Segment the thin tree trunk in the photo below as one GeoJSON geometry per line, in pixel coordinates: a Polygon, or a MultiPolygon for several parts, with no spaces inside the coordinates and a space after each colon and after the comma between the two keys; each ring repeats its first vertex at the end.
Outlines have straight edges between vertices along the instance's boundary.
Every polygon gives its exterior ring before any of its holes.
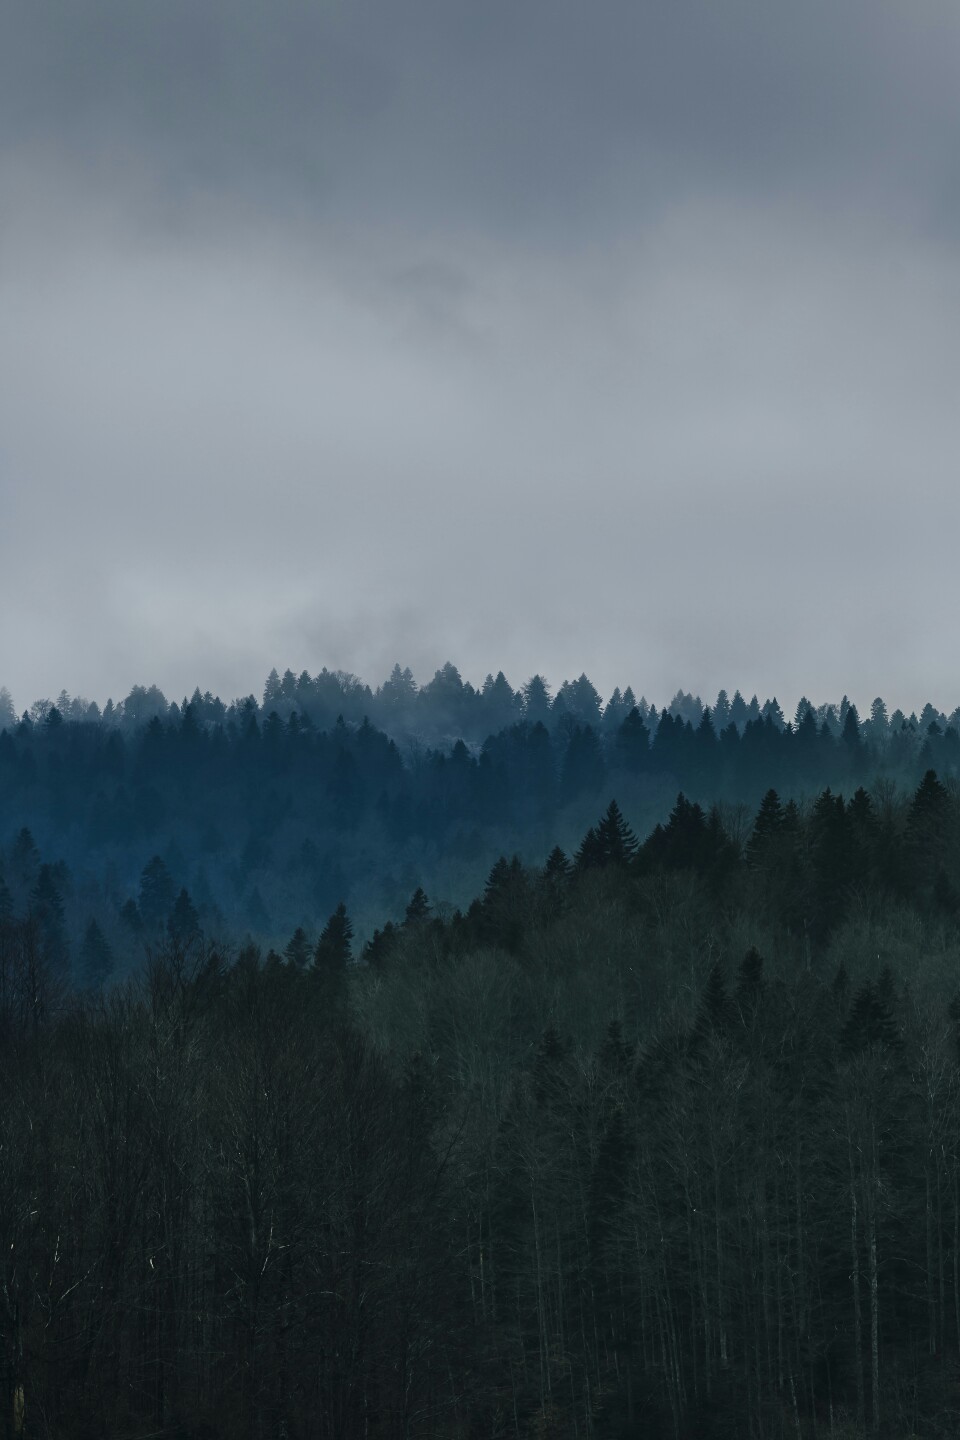
{"type": "Polygon", "coordinates": [[[875,1192],[872,1184],[868,1211],[869,1247],[870,1321],[871,1325],[871,1381],[872,1427],[874,1435],[879,1434],[880,1424],[879,1383],[878,1284],[878,1262],[875,1205],[875,1192]]]}
{"type": "Polygon", "coordinates": [[[854,1313],[854,1345],[857,1403],[857,1415],[858,1425],[863,1426],[865,1417],[865,1403],[862,1361],[862,1322],[860,1288],[860,1266],[858,1242],[858,1211],[855,1180],[853,1174],[852,1156],[850,1162],[851,1170],[850,1189],[851,1211],[851,1253],[852,1269],[851,1276],[853,1291],[854,1313]]]}

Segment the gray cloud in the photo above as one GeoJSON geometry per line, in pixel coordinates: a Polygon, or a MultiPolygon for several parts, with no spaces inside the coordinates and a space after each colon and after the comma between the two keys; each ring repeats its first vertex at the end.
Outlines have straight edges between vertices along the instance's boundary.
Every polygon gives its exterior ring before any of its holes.
{"type": "Polygon", "coordinates": [[[343,665],[376,681],[397,658],[425,677],[449,656],[475,679],[502,665],[516,684],[538,668],[556,680],[585,668],[605,690],[628,681],[652,696],[738,685],[794,701],[798,692],[956,705],[948,582],[957,500],[960,261],[957,248],[960,13],[948,6],[707,4],[439,3],[125,4],[87,1],[6,8],[0,27],[0,673],[20,705],[62,686],[101,697],[153,679],[175,695],[200,683],[230,695],[258,688],[269,665],[343,665]]]}

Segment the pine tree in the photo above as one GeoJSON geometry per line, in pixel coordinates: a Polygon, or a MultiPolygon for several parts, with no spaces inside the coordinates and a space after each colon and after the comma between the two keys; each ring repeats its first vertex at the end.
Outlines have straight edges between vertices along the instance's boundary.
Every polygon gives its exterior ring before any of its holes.
{"type": "Polygon", "coordinates": [[[501,945],[512,952],[519,948],[528,918],[530,897],[528,880],[519,857],[514,855],[509,862],[502,855],[492,868],[486,883],[483,898],[476,911],[481,939],[488,943],[501,945]]]}
{"type": "Polygon", "coordinates": [[[648,767],[650,758],[650,733],[637,707],[634,706],[617,730],[614,751],[616,763],[629,774],[639,774],[648,767]]]}
{"type": "Polygon", "coordinates": [[[382,969],[389,960],[391,954],[395,947],[400,932],[392,921],[387,921],[382,930],[375,929],[372,937],[365,945],[362,954],[363,960],[374,969],[382,969]]]}
{"type": "Polygon", "coordinates": [[[142,933],[144,928],[143,920],[135,900],[129,898],[121,908],[120,913],[121,920],[133,933],[138,935],[142,933]]]}
{"type": "Polygon", "coordinates": [[[112,951],[97,921],[91,918],[86,928],[78,957],[78,966],[81,983],[91,989],[100,989],[112,976],[114,969],[114,959],[112,951]]]}
{"type": "Polygon", "coordinates": [[[615,799],[611,801],[597,828],[596,833],[601,865],[627,865],[637,852],[638,844],[636,836],[624,819],[615,799]]]}
{"type": "Polygon", "coordinates": [[[569,878],[572,867],[564,851],[559,846],[555,846],[548,857],[544,869],[545,878],[552,881],[563,881],[569,878]]]}
{"type": "Polygon", "coordinates": [[[880,982],[876,987],[869,984],[862,987],[854,998],[848,1018],[841,1032],[840,1041],[842,1051],[848,1056],[855,1055],[872,1046],[881,1046],[889,1050],[898,1050],[903,1045],[887,999],[881,992],[880,982]]]}
{"type": "Polygon", "coordinates": [[[67,969],[68,961],[68,951],[64,920],[64,902],[56,881],[54,866],[44,863],[40,868],[36,885],[31,894],[31,911],[38,921],[47,957],[51,964],[61,970],[67,969]]]}
{"type": "Polygon", "coordinates": [[[13,898],[2,874],[0,874],[0,925],[12,918],[14,906],[13,898]]]}
{"type": "Polygon", "coordinates": [[[155,855],[144,868],[141,877],[139,891],[139,912],[145,926],[149,929],[158,929],[165,926],[174,902],[174,884],[168,868],[160,856],[155,855]]]}
{"type": "Polygon", "coordinates": [[[756,1003],[762,993],[764,984],[763,975],[763,960],[756,947],[750,947],[739,966],[736,998],[741,1007],[756,1003]]]}
{"type": "Polygon", "coordinates": [[[168,917],[167,928],[171,938],[181,944],[186,944],[200,934],[201,927],[196,909],[185,886],[180,891],[168,917]]]}
{"type": "Polygon", "coordinates": [[[747,846],[747,860],[752,865],[760,864],[768,853],[771,845],[784,830],[784,813],[778,793],[772,788],[766,792],[761,802],[747,846]]]}
{"type": "Polygon", "coordinates": [[[719,1034],[726,1030],[731,1018],[731,1006],[722,964],[716,960],[709,970],[691,1036],[691,1051],[697,1053],[712,1035],[719,1034]]]}
{"type": "Polygon", "coordinates": [[[26,826],[18,832],[13,845],[11,859],[13,872],[22,882],[33,883],[38,872],[40,864],[40,854],[31,832],[26,826]]]}
{"type": "Polygon", "coordinates": [[[403,926],[410,927],[424,922],[429,918],[432,908],[429,903],[428,897],[422,887],[418,886],[406,908],[403,926]]]}
{"type": "Polygon", "coordinates": [[[915,794],[908,813],[907,824],[907,838],[915,883],[922,886],[930,883],[946,851],[951,819],[951,806],[948,792],[931,769],[926,772],[915,794]]]}
{"type": "Polygon", "coordinates": [[[521,689],[523,700],[524,717],[531,726],[538,723],[550,725],[551,699],[548,687],[543,677],[538,674],[533,676],[521,689]]]}
{"type": "Polygon", "coordinates": [[[584,791],[594,792],[602,785],[605,774],[605,767],[598,738],[591,725],[579,726],[574,727],[563,761],[560,786],[562,800],[569,801],[584,791]]]}
{"type": "Polygon", "coordinates": [[[305,968],[310,957],[310,945],[305,932],[303,928],[298,926],[293,933],[284,950],[284,956],[288,963],[296,969],[301,970],[305,968]]]}
{"type": "Polygon", "coordinates": [[[315,950],[313,964],[314,971],[324,976],[344,976],[351,959],[351,945],[353,937],[353,927],[346,910],[345,903],[341,902],[329,918],[321,934],[315,950]]]}
{"type": "Polygon", "coordinates": [[[603,850],[595,827],[590,827],[584,835],[574,857],[574,864],[577,871],[582,871],[594,868],[599,868],[603,863],[603,850]]]}

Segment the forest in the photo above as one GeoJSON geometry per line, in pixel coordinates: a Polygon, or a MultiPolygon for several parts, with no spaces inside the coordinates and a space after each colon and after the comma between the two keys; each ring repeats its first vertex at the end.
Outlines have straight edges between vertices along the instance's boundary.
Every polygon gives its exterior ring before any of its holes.
{"type": "Polygon", "coordinates": [[[449,663],[420,689],[400,665],[376,691],[344,672],[270,674],[260,704],[251,696],[226,704],[208,693],[170,704],[156,687],[135,687],[122,702],[101,708],[78,697],[36,701],[18,720],[8,693],[0,688],[0,900],[21,914],[37,902],[56,915],[60,965],[84,984],[83,942],[92,924],[103,943],[95,971],[110,963],[117,977],[138,967],[144,943],[171,924],[199,927],[209,939],[256,942],[282,951],[297,929],[315,942],[333,911],[344,902],[361,939],[399,914],[418,885],[452,906],[466,907],[501,853],[541,864],[556,843],[570,851],[613,795],[641,835],[666,820],[678,792],[701,804],[755,809],[768,787],[809,802],[827,785],[850,793],[871,780],[911,790],[929,768],[948,781],[960,773],[960,714],[945,715],[928,702],[918,714],[891,713],[878,698],[864,720],[848,700],[815,707],[804,697],[788,722],[777,702],[720,693],[712,707],[681,691],[659,711],[628,688],[615,690],[605,705],[587,676],[561,684],[554,696],[540,675],[514,691],[501,673],[477,690],[449,663]],[[39,851],[45,862],[42,893],[35,899],[39,851]]]}
{"type": "Polygon", "coordinates": [[[9,720],[0,736],[0,839],[0,1434],[64,1437],[519,1439],[954,1436],[960,1420],[960,798],[957,717],[802,704],[789,722],[773,704],[707,707],[683,694],[659,713],[629,694],[585,714],[562,689],[540,716],[524,689],[500,730],[445,731],[452,712],[423,703],[419,732],[376,709],[313,714],[282,693],[224,708],[208,698],[72,713],[68,698],[9,720]]]}

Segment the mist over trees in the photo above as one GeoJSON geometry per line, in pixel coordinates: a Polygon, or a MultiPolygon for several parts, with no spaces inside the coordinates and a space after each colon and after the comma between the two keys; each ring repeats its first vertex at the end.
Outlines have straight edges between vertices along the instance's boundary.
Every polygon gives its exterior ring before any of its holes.
{"type": "Polygon", "coordinates": [[[336,905],[316,942],[297,929],[282,954],[251,944],[232,950],[205,939],[160,858],[146,865],[135,905],[149,942],[137,978],[111,986],[112,949],[93,923],[82,937],[83,990],[68,984],[59,944],[61,872],[21,829],[7,855],[0,899],[0,1189],[0,1402],[13,1431],[68,1436],[175,1433],[187,1436],[522,1436],[943,1435],[954,1434],[960,1299],[960,790],[928,770],[908,794],[885,782],[799,803],[768,787],[756,809],[676,798],[665,821],[640,840],[620,804],[609,800],[570,853],[555,845],[540,866],[501,855],[468,906],[444,910],[418,885],[396,917],[360,946],[345,905],[336,905]]]}
{"type": "Polygon", "coordinates": [[[603,702],[585,675],[552,693],[541,676],[514,692],[501,675],[475,691],[448,665],[422,689],[400,668],[374,693],[348,675],[270,676],[262,704],[197,694],[178,705],[143,687],[103,711],[65,695],[4,716],[0,746],[0,1427],[9,1434],[219,1437],[671,1437],[955,1434],[960,1323],[960,747],[956,714],[889,715],[879,699],[864,719],[851,703],[795,709],[721,692],[711,708],[681,692],[660,712],[626,688],[603,702]]]}
{"type": "Polygon", "coordinates": [[[227,704],[208,693],[170,703],[156,687],[136,686],[124,700],[103,707],[66,694],[34,703],[18,720],[7,690],[0,692],[0,846],[21,913],[38,876],[26,883],[9,847],[24,828],[56,869],[57,906],[38,897],[47,925],[61,928],[64,964],[76,972],[86,931],[95,924],[122,975],[144,944],[169,926],[239,941],[246,935],[282,949],[298,927],[314,944],[333,911],[343,901],[363,938],[397,913],[420,883],[445,902],[465,904],[503,850],[539,862],[555,843],[572,850],[601,805],[614,793],[642,833],[667,817],[678,790],[696,802],[755,805],[770,785],[801,798],[883,777],[909,789],[928,768],[949,779],[960,761],[957,720],[927,704],[919,715],[889,714],[879,698],[863,720],[849,701],[815,707],[804,698],[788,721],[777,701],[720,692],[713,706],[680,691],[662,711],[618,686],[605,704],[585,674],[552,690],[539,674],[515,691],[500,672],[476,689],[449,663],[422,687],[399,664],[376,690],[343,671],[270,673],[260,703],[253,696],[227,704]]]}

